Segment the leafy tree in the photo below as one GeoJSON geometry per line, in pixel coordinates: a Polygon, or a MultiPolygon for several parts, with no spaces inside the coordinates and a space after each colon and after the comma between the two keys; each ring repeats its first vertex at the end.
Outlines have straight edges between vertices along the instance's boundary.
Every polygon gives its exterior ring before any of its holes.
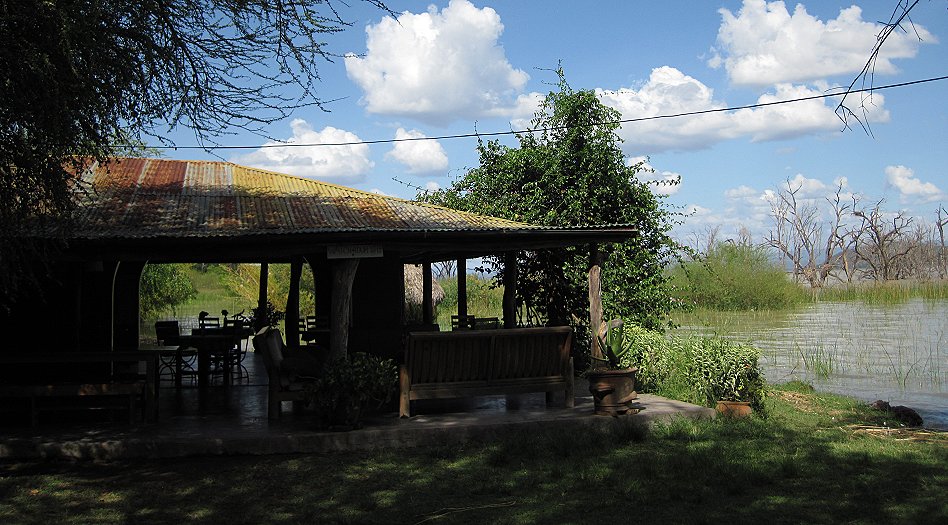
{"type": "MultiPolygon", "coordinates": [[[[259,284],[260,266],[256,264],[239,264],[232,266],[222,267],[221,282],[233,293],[250,304],[256,304],[259,297],[259,284]]],[[[268,269],[268,277],[267,300],[277,308],[285,311],[290,287],[290,264],[269,264],[268,269]]],[[[312,273],[305,264],[300,281],[300,315],[311,315],[315,310],[315,287],[312,273]]]]}
{"type": "Polygon", "coordinates": [[[194,298],[197,294],[195,287],[187,273],[187,265],[181,264],[147,264],[143,270],[140,282],[140,318],[148,318],[170,309],[174,312],[176,306],[194,298]]]}
{"type": "MultiPolygon", "coordinates": [[[[642,165],[626,166],[617,133],[619,113],[603,104],[592,90],[573,90],[560,69],[557,89],[546,96],[532,123],[533,132],[519,135],[519,147],[508,147],[496,141],[478,143],[480,165],[443,190],[417,196],[421,200],[458,209],[547,226],[584,226],[621,223],[636,226],[640,232],[635,239],[609,247],[602,275],[605,316],[626,318],[646,327],[662,327],[672,306],[663,270],[665,262],[676,250],[676,245],[668,235],[674,216],[636,174],[644,169],[642,165]]],[[[588,323],[588,246],[519,253],[519,294],[535,321],[586,327],[588,323]]],[[[494,257],[487,262],[503,279],[502,262],[494,257]]]]}
{"type": "MultiPolygon", "coordinates": [[[[27,284],[42,276],[34,261],[58,246],[22,240],[23,223],[37,214],[61,220],[76,208],[71,176],[92,160],[104,162],[124,148],[136,151],[146,136],[168,143],[163,135],[178,124],[191,128],[202,145],[237,128],[260,132],[268,124],[284,118],[303,105],[323,105],[315,90],[319,65],[335,56],[322,39],[348,26],[332,1],[286,0],[275,2],[255,0],[120,0],[87,1],[3,0],[0,4],[0,225],[0,306],[5,306],[27,284]]],[[[364,0],[369,3],[388,12],[380,0],[364,0]]]]}

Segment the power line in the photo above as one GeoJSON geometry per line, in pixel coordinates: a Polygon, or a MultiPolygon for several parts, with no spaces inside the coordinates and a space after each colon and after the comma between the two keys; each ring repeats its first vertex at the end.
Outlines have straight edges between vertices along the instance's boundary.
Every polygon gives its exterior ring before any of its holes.
{"type": "MultiPolygon", "coordinates": [[[[494,137],[563,130],[571,126],[555,126],[533,129],[501,131],[484,133],[478,132],[427,137],[414,137],[323,143],[274,143],[258,145],[214,146],[149,146],[149,148],[168,150],[234,150],[300,147],[345,146],[385,144],[418,141],[494,137]]],[[[836,93],[829,93],[776,101],[737,106],[701,110],[671,114],[649,116],[594,123],[585,126],[615,124],[622,124],[716,113],[758,108],[833,97],[843,97],[850,94],[877,91],[939,81],[948,79],[948,75],[943,76],[867,88],[846,90],[836,93]]]]}

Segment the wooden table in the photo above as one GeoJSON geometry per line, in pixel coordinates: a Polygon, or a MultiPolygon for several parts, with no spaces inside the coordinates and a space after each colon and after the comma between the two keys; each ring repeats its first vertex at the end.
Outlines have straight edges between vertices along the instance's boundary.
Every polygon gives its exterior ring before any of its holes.
{"type": "Polygon", "coordinates": [[[223,354],[222,363],[224,367],[224,385],[230,385],[232,380],[232,362],[228,355],[244,338],[244,332],[240,330],[236,331],[219,328],[210,329],[206,328],[194,330],[190,335],[181,335],[179,341],[182,347],[192,347],[196,349],[198,354],[198,388],[206,388],[210,383],[210,367],[212,355],[219,353],[223,354]]]}

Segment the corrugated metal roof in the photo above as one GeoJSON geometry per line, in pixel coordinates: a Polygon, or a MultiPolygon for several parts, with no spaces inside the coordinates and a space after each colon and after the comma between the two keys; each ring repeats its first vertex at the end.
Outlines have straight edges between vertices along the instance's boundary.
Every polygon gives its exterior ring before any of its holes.
{"type": "Polygon", "coordinates": [[[95,189],[80,205],[79,228],[74,228],[72,237],[90,238],[210,237],[277,233],[286,234],[355,231],[535,230],[541,227],[371,193],[315,180],[246,167],[224,162],[126,158],[104,165],[94,165],[81,177],[95,189]]]}

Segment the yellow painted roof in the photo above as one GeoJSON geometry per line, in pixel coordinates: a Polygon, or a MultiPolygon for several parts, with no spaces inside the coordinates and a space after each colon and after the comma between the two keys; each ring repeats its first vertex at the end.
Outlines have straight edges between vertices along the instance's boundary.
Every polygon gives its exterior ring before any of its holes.
{"type": "Polygon", "coordinates": [[[356,231],[534,230],[540,227],[357,190],[329,183],[222,162],[126,158],[104,165],[94,165],[81,177],[95,189],[80,205],[79,228],[74,230],[74,236],[88,238],[124,238],[225,236],[270,233],[285,234],[356,231]]]}

